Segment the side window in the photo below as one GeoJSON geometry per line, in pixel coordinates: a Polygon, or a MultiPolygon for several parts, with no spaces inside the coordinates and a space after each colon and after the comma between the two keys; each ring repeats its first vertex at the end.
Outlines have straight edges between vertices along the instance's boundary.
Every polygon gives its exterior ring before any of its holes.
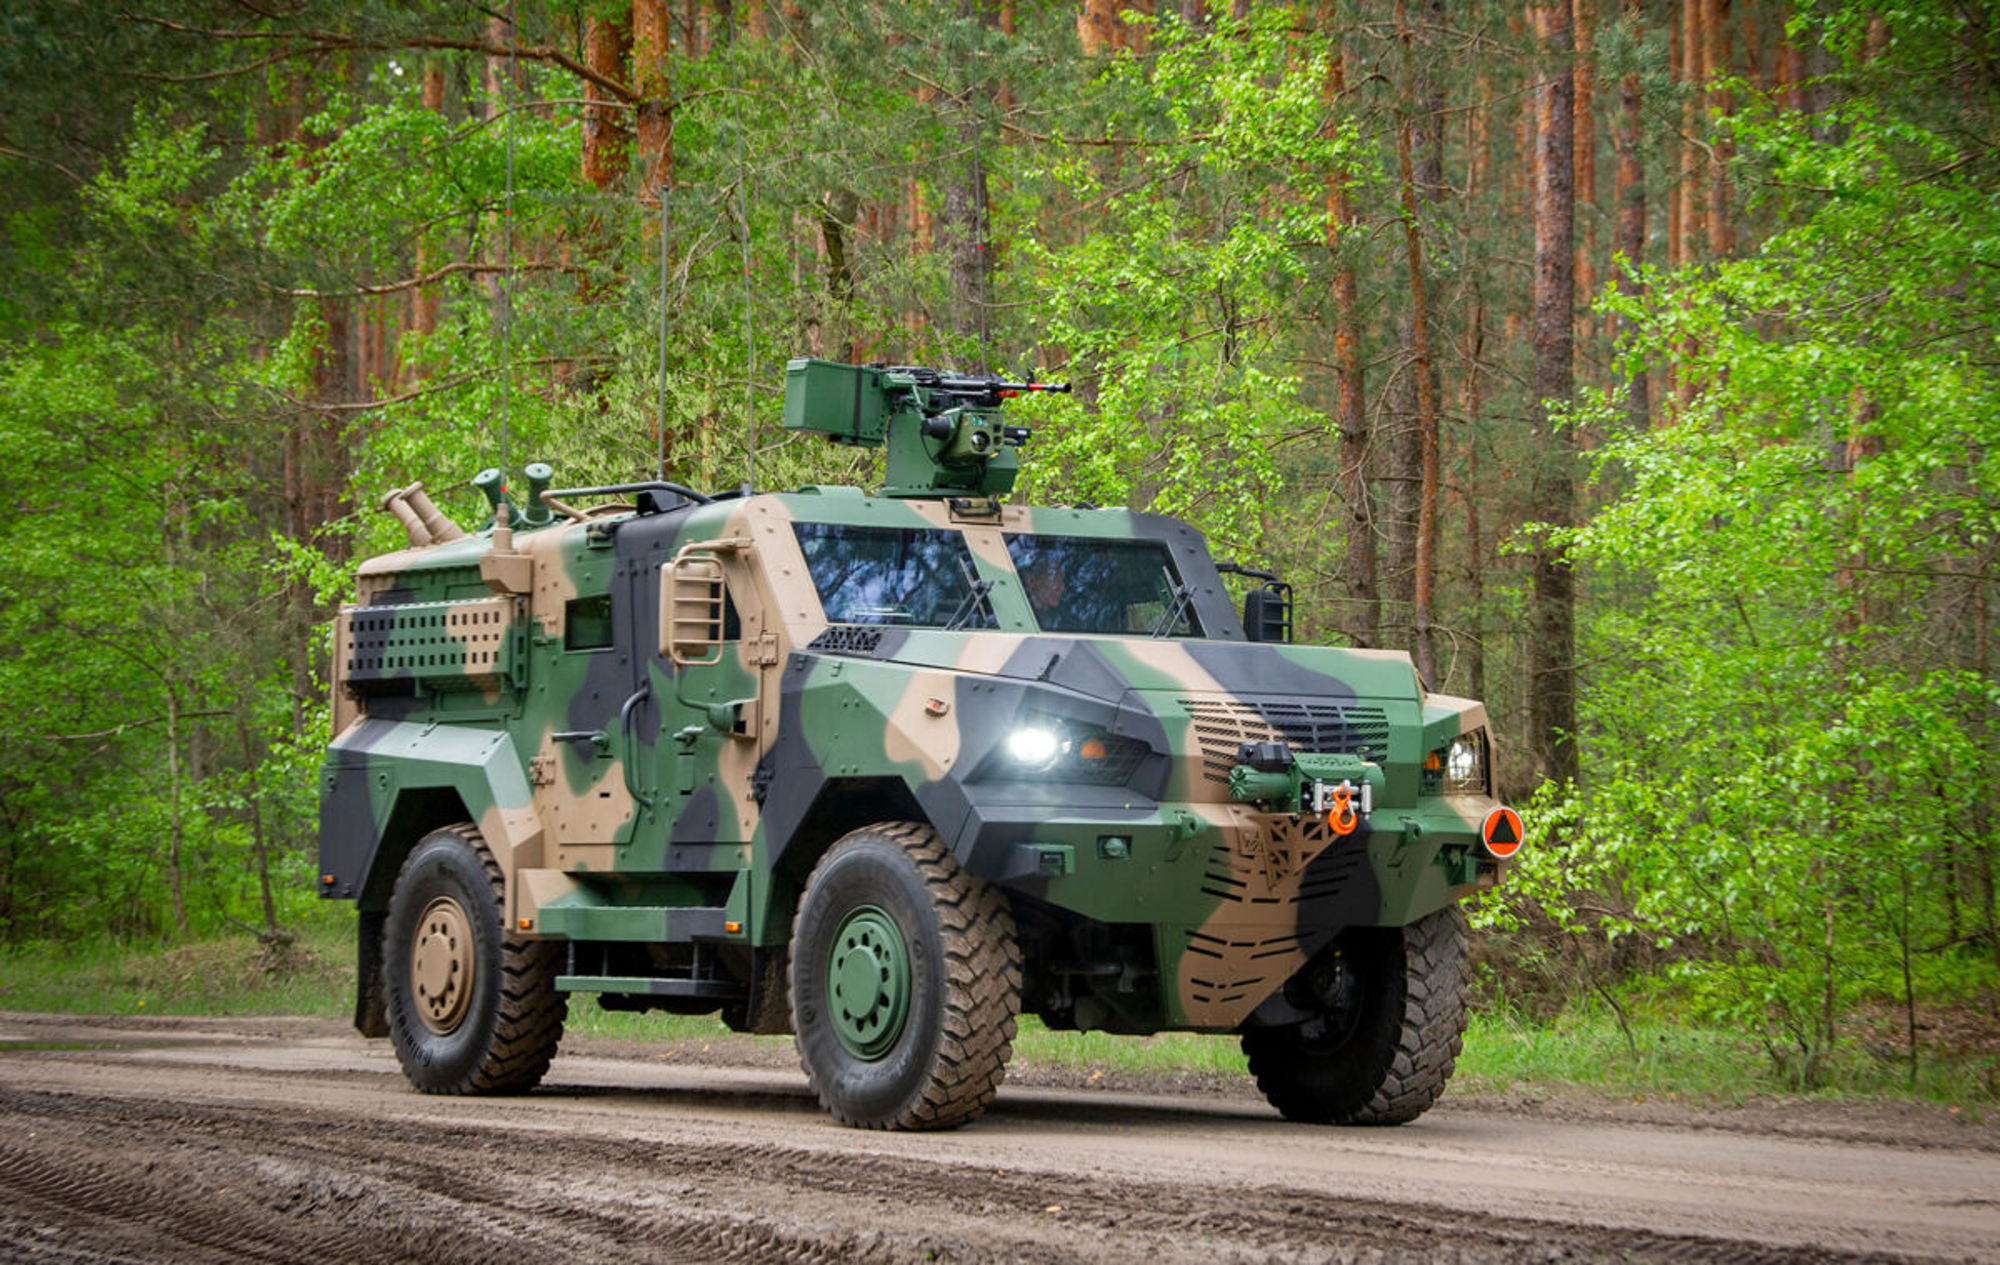
{"type": "Polygon", "coordinates": [[[962,533],[939,529],[912,529],[795,522],[794,529],[828,623],[978,629],[998,627],[962,533]]]}
{"type": "Polygon", "coordinates": [[[573,651],[606,649],[613,644],[612,604],[610,594],[571,599],[565,604],[564,631],[564,648],[573,651]]]}

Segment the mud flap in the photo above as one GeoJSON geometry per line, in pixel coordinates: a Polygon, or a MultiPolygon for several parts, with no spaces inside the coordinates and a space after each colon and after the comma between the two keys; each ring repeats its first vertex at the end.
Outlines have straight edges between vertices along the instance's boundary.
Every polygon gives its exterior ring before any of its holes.
{"type": "Polygon", "coordinates": [[[362,911],[358,918],[357,941],[357,987],[354,1025],[363,1037],[378,1038],[387,1037],[389,1032],[382,989],[382,940],[386,919],[385,911],[362,911]]]}

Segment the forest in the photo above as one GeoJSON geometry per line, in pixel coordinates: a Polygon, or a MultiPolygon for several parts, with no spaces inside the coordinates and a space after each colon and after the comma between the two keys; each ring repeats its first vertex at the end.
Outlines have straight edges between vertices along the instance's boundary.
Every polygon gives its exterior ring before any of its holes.
{"type": "Polygon", "coordinates": [[[1035,427],[1020,496],[1165,511],[1200,527],[1216,555],[1279,571],[1298,588],[1300,640],[1409,651],[1429,689],[1486,700],[1497,730],[1501,790],[1530,824],[1523,864],[1477,911],[1502,966],[1483,994],[1502,1005],[1599,998],[1621,1016],[1639,994],[1748,1035],[1785,1083],[1819,1086],[1857,1057],[1918,1062],[1939,1052],[1942,1011],[1992,1014],[2000,997],[1994,588],[2000,507],[2000,7],[1988,0],[1515,0],[763,2],[759,0],[128,0],[11,0],[0,35],[0,945],[183,942],[309,923],[331,616],[362,559],[403,542],[380,497],[419,479],[461,521],[483,514],[475,472],[545,460],[575,484],[664,476],[699,488],[880,481],[868,458],[781,430],[784,363],[799,354],[1058,378],[1076,389],[1014,406],[1035,427]]]}

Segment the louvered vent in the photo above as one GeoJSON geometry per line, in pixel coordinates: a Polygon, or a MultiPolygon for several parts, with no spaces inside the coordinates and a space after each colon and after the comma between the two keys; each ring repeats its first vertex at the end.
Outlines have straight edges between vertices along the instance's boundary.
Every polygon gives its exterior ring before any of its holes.
{"type": "Polygon", "coordinates": [[[1227,699],[1183,698],[1178,701],[1190,716],[1203,756],[1203,775],[1208,781],[1227,784],[1241,742],[1284,739],[1296,753],[1351,754],[1378,761],[1387,753],[1389,730],[1385,712],[1377,707],[1275,702],[1252,704],[1227,699]]]}

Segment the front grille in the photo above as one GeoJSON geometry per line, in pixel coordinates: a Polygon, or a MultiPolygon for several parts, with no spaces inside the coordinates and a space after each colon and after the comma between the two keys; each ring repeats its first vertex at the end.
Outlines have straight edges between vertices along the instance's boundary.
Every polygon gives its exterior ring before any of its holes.
{"type": "Polygon", "coordinates": [[[1178,701],[1189,715],[1202,752],[1204,779],[1227,784],[1241,742],[1283,739],[1295,752],[1315,754],[1352,754],[1379,761],[1387,752],[1389,728],[1383,708],[1322,703],[1267,702],[1252,704],[1230,699],[1183,698],[1178,701]]]}

